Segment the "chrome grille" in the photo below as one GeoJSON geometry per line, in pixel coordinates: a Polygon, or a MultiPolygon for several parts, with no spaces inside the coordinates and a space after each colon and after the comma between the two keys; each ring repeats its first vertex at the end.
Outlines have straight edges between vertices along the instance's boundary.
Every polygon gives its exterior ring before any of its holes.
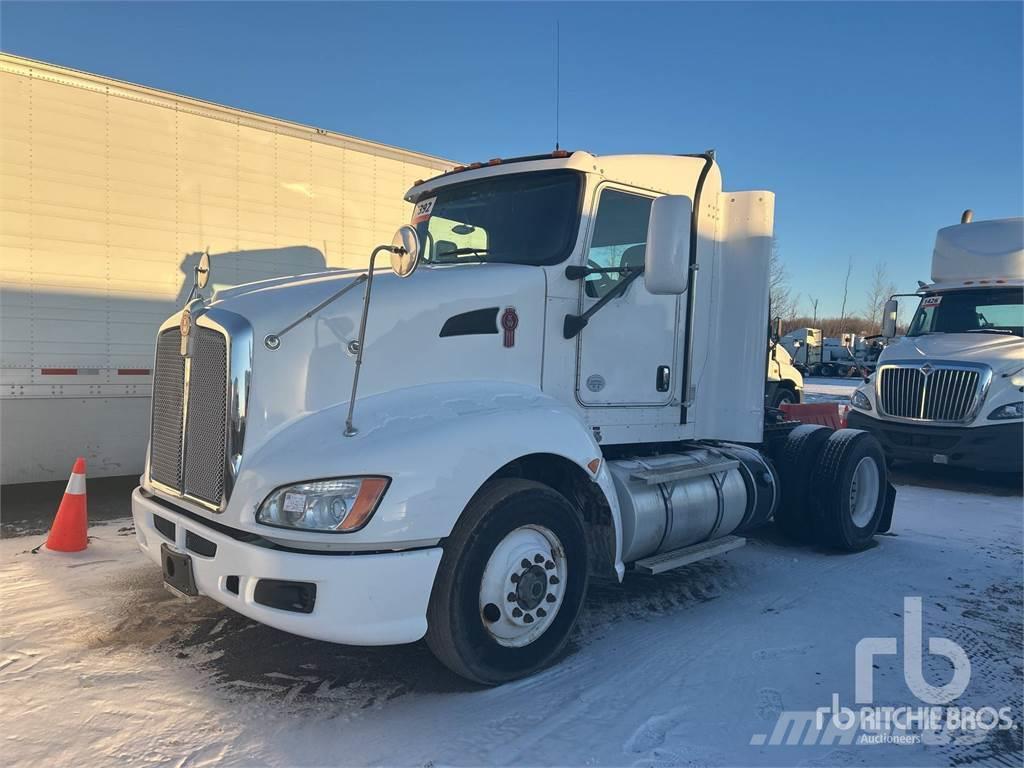
{"type": "Polygon", "coordinates": [[[182,475],[182,432],[184,393],[185,359],[180,353],[180,331],[176,328],[162,333],[158,337],[153,381],[152,430],[150,448],[150,476],[153,480],[180,491],[182,475]]]}
{"type": "Polygon", "coordinates": [[[902,419],[948,423],[957,423],[970,420],[981,403],[990,374],[987,368],[937,363],[912,363],[881,366],[878,375],[878,392],[881,409],[885,415],[902,419]]]}
{"type": "Polygon", "coordinates": [[[210,328],[194,326],[191,355],[188,359],[180,354],[181,333],[176,327],[158,335],[154,374],[150,466],[150,479],[181,495],[199,500],[216,507],[220,505],[225,495],[225,483],[227,440],[227,362],[228,340],[221,332],[210,328]]]}
{"type": "Polygon", "coordinates": [[[193,496],[213,504],[219,504],[223,497],[226,447],[227,345],[225,336],[214,330],[198,326],[189,367],[188,380],[188,399],[183,482],[185,495],[193,496]]]}

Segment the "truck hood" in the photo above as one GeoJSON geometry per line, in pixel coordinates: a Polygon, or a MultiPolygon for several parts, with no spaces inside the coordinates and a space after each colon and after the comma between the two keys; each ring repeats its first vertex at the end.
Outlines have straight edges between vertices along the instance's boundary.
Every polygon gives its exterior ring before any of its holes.
{"type": "MultiPolygon", "coordinates": [[[[535,267],[503,264],[472,264],[440,267],[423,266],[404,280],[387,271],[374,274],[357,400],[393,390],[452,381],[495,380],[540,387],[546,284],[544,270],[535,267]],[[507,314],[515,328],[510,334],[502,330],[502,318],[507,314]]],[[[218,292],[209,308],[241,315],[252,327],[253,343],[244,455],[250,455],[279,430],[309,414],[349,402],[355,365],[354,342],[358,336],[365,284],[352,285],[362,272],[340,271],[262,282],[218,292]],[[346,294],[286,332],[281,331],[346,286],[352,286],[346,294]],[[271,350],[264,340],[270,334],[280,335],[280,346],[271,350]]],[[[360,416],[357,402],[355,424],[360,427],[360,416]]]]}
{"type": "Polygon", "coordinates": [[[879,364],[900,360],[922,360],[926,359],[969,362],[989,365],[997,373],[1002,373],[1006,369],[1018,367],[1024,363],[1024,339],[1014,336],[976,333],[936,334],[911,337],[905,337],[887,346],[879,360],[879,364]]]}

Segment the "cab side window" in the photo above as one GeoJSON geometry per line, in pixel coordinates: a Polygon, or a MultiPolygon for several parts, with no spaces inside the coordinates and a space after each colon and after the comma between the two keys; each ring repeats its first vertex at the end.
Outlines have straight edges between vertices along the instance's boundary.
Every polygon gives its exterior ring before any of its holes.
{"type": "MultiPolygon", "coordinates": [[[[643,267],[648,224],[652,199],[614,189],[606,189],[601,192],[593,234],[587,255],[587,267],[643,267]]],[[[585,285],[586,296],[593,298],[600,298],[612,290],[625,275],[618,273],[588,275],[585,285]]]]}

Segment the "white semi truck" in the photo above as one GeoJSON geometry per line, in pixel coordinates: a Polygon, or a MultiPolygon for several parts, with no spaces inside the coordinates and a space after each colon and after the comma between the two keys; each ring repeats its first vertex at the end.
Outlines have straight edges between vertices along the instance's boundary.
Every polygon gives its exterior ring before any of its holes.
{"type": "MultiPolygon", "coordinates": [[[[919,304],[905,336],[887,345],[878,360],[876,372],[852,395],[848,424],[875,434],[893,460],[966,466],[991,471],[1021,472],[1024,467],[1024,250],[1024,217],[973,222],[971,212],[966,210],[960,224],[938,230],[932,259],[931,280],[913,296],[919,304]]],[[[898,297],[886,302],[883,335],[890,339],[895,337],[898,297]]]]}
{"type": "MultiPolygon", "coordinates": [[[[442,663],[469,679],[492,685],[528,674],[556,657],[577,620],[591,574],[622,578],[628,569],[656,573],[741,546],[742,534],[774,519],[792,534],[841,550],[860,550],[890,524],[894,496],[880,445],[866,432],[787,423],[765,426],[765,337],[774,199],[771,192],[725,192],[713,153],[684,156],[602,156],[564,152],[477,163],[417,184],[405,195],[415,213],[391,243],[374,249],[367,272],[339,271],[266,281],[194,298],[162,326],[157,337],[151,438],[146,470],[131,500],[139,545],[162,569],[165,585],[179,594],[208,596],[251,618],[299,635],[348,644],[403,644],[424,638],[442,663]],[[390,256],[394,275],[373,272],[381,254],[390,256]]],[[[197,267],[197,290],[208,277],[206,262],[197,267]]]]}

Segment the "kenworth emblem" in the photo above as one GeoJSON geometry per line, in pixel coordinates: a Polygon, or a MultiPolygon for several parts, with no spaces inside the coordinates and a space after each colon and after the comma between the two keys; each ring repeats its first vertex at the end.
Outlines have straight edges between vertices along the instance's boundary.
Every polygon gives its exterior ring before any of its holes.
{"type": "Polygon", "coordinates": [[[518,325],[519,321],[518,315],[514,307],[509,307],[504,310],[501,319],[501,325],[504,331],[503,346],[507,348],[513,347],[515,342],[515,331],[518,325]]]}
{"type": "Polygon", "coordinates": [[[180,354],[185,357],[188,353],[188,342],[192,324],[190,311],[186,309],[182,313],[179,326],[181,339],[180,344],[180,354]]]}

